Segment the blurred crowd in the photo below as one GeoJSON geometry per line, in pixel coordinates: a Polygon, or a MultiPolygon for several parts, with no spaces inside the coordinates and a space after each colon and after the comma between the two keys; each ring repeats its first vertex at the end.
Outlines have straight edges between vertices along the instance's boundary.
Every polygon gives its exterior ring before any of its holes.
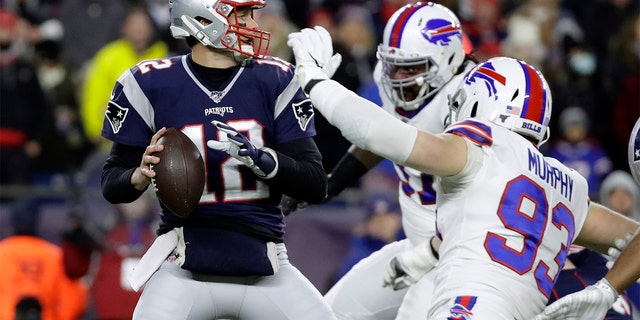
{"type": "MultiPolygon", "coordinates": [[[[60,234],[48,238],[63,249],[66,242],[91,244],[86,253],[76,251],[76,259],[66,264],[86,271],[73,273],[66,269],[72,279],[90,276],[86,289],[87,294],[109,291],[103,286],[120,285],[119,275],[105,274],[103,263],[113,260],[112,268],[138,256],[153,237],[153,228],[158,207],[143,203],[130,209],[107,205],[99,192],[100,166],[111,145],[100,136],[105,109],[113,86],[122,72],[140,61],[185,53],[188,47],[170,36],[168,0],[0,0],[0,206],[7,208],[20,207],[0,217],[0,241],[16,234],[32,221],[13,221],[13,212],[35,211],[45,201],[65,201],[69,209],[60,234]],[[101,252],[101,262],[96,262],[95,252],[101,252]]],[[[541,149],[582,173],[589,181],[592,200],[619,206],[618,210],[640,220],[640,190],[628,174],[627,143],[633,126],[640,115],[640,0],[443,0],[438,2],[452,9],[460,18],[474,56],[480,61],[504,55],[523,59],[543,71],[554,95],[554,115],[551,121],[551,140],[541,149]]],[[[386,21],[395,10],[412,1],[404,0],[268,0],[265,9],[256,11],[259,26],[272,34],[269,54],[294,63],[293,56],[286,43],[288,34],[304,27],[322,25],[333,35],[335,49],[343,55],[343,63],[333,78],[376,103],[380,100],[372,79],[376,51],[386,21]]],[[[325,168],[329,173],[351,144],[316,112],[317,143],[323,155],[325,168]]],[[[137,296],[130,291],[121,303],[110,300],[128,313],[137,296]]],[[[112,307],[95,304],[91,312],[105,314],[105,318],[118,319],[120,315],[110,314],[112,307]]],[[[363,182],[355,188],[378,194],[380,183],[363,182]]],[[[402,230],[394,230],[378,241],[392,241],[402,230]]],[[[396,187],[392,180],[383,191],[392,197],[396,187]]],[[[366,226],[358,225],[354,236],[368,235],[366,226]]],[[[388,168],[380,167],[380,179],[389,180],[388,168]]],[[[374,211],[365,208],[368,218],[382,219],[374,211]]],[[[380,244],[367,238],[358,244],[380,244]]],[[[33,230],[30,235],[43,237],[33,230]]]]}

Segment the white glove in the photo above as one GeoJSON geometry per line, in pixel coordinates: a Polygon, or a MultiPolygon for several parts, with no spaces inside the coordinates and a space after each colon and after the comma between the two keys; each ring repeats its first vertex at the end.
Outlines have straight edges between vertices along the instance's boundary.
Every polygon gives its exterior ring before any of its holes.
{"type": "Polygon", "coordinates": [[[227,134],[228,141],[208,140],[206,145],[212,149],[225,152],[238,160],[251,169],[259,177],[265,179],[269,179],[275,176],[278,170],[278,160],[277,153],[271,149],[266,147],[258,149],[242,134],[234,128],[223,123],[215,120],[211,122],[221,131],[227,134]]]}
{"type": "Polygon", "coordinates": [[[432,250],[430,241],[427,241],[392,258],[386,268],[386,274],[384,277],[383,287],[389,286],[395,290],[403,289],[416,283],[428,272],[433,269],[438,260],[434,255],[432,250]]]}
{"type": "Polygon", "coordinates": [[[310,81],[315,80],[320,81],[330,79],[334,74],[343,59],[339,53],[333,54],[333,49],[331,36],[327,30],[320,26],[317,26],[313,29],[305,28],[300,31],[289,34],[287,44],[291,47],[295,57],[296,65],[296,75],[298,78],[301,86],[305,92],[309,93],[311,87],[307,87],[310,81]]]}
{"type": "Polygon", "coordinates": [[[546,307],[544,311],[536,316],[533,320],[559,319],[568,320],[584,320],[603,319],[618,297],[618,293],[604,277],[594,284],[589,286],[582,290],[563,297],[546,307]]]}

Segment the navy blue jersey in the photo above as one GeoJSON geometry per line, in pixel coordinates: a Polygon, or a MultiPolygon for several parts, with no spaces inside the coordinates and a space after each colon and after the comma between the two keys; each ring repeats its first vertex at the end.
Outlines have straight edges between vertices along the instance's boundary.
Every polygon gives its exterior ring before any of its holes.
{"type": "MultiPolygon", "coordinates": [[[[561,271],[551,294],[548,304],[550,304],[562,297],[581,290],[603,278],[608,270],[606,266],[607,261],[605,257],[598,253],[587,249],[582,250],[569,254],[568,259],[572,261],[576,267],[575,269],[566,269],[561,271]]],[[[621,294],[619,299],[615,302],[613,306],[607,313],[605,319],[608,320],[633,320],[632,308],[626,292],[621,294]]]]}
{"type": "Polygon", "coordinates": [[[196,75],[189,54],[163,59],[143,61],[124,73],[116,83],[106,112],[102,134],[106,138],[115,142],[135,146],[148,146],[153,134],[162,127],[181,129],[194,142],[201,152],[206,166],[206,186],[198,207],[186,220],[164,212],[163,223],[175,226],[187,224],[191,221],[238,220],[250,226],[266,229],[280,239],[283,234],[283,219],[279,205],[281,194],[273,192],[246,167],[225,152],[217,151],[206,147],[206,141],[226,139],[226,134],[218,131],[211,121],[217,120],[232,126],[244,134],[258,147],[266,146],[275,149],[276,145],[302,138],[308,138],[315,135],[313,107],[294,76],[294,66],[277,58],[249,59],[239,65],[228,80],[220,86],[219,90],[212,90],[207,83],[196,75]]]}

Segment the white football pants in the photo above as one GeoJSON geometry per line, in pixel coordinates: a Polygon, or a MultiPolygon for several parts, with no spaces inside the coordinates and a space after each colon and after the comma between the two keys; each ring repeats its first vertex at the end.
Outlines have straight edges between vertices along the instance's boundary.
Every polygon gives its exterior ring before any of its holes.
{"type": "Polygon", "coordinates": [[[289,262],[284,244],[278,244],[277,248],[280,269],[276,275],[243,277],[217,276],[194,274],[170,262],[165,261],[149,280],[144,288],[133,315],[133,320],[202,320],[225,319],[256,320],[282,320],[286,319],[297,320],[305,319],[314,320],[327,320],[336,319],[332,311],[320,293],[304,275],[289,262]]]}
{"type": "Polygon", "coordinates": [[[333,309],[337,318],[341,320],[384,320],[426,319],[427,312],[431,303],[435,273],[429,271],[419,282],[408,288],[396,291],[388,287],[383,287],[383,279],[388,262],[396,255],[413,247],[411,243],[407,238],[389,244],[360,261],[325,294],[326,299],[333,309]]]}

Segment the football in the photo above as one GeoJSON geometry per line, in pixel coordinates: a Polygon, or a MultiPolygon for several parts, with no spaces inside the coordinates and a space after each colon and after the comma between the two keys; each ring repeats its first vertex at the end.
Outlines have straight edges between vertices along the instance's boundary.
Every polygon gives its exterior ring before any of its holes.
{"type": "Polygon", "coordinates": [[[196,208],[203,193],[205,182],[205,168],[203,159],[201,154],[194,143],[182,132],[174,128],[169,128],[160,138],[157,143],[164,146],[164,150],[153,154],[160,158],[160,162],[152,167],[156,174],[152,181],[153,187],[160,202],[172,212],[180,217],[186,217],[196,208]]]}

